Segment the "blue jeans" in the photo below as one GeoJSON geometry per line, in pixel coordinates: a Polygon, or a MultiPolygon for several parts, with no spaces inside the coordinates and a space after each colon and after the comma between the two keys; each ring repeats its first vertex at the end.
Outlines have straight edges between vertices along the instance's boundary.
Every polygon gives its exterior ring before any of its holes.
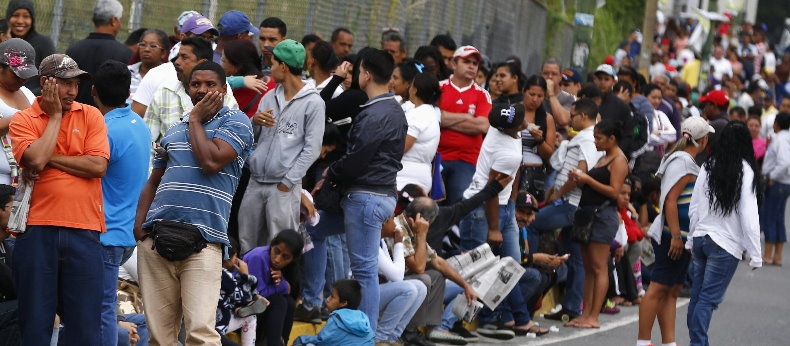
{"type": "Polygon", "coordinates": [[[29,225],[25,233],[17,238],[14,256],[17,260],[13,261],[15,279],[17,284],[19,305],[18,314],[22,345],[49,345],[52,338],[54,317],[59,312],[64,325],[70,325],[60,337],[60,342],[67,345],[102,345],[101,336],[101,319],[104,269],[103,264],[103,248],[99,239],[99,232],[89,230],[50,226],[37,226],[29,225]]]}
{"type": "Polygon", "coordinates": [[[499,305],[495,311],[495,315],[498,313],[500,321],[506,322],[513,321],[519,326],[527,324],[531,319],[531,315],[527,304],[539,288],[541,281],[541,275],[539,271],[533,268],[526,268],[525,272],[520,278],[518,283],[506,298],[506,301],[499,305]]]}
{"type": "Polygon", "coordinates": [[[473,176],[475,172],[475,165],[459,160],[454,160],[450,161],[442,161],[442,170],[441,174],[445,185],[446,199],[441,203],[444,205],[451,205],[459,201],[463,198],[463,192],[468,188],[472,181],[473,176]]]}
{"type": "Polygon", "coordinates": [[[562,200],[557,200],[559,201],[542,208],[538,212],[533,223],[529,227],[536,230],[541,233],[551,231],[555,229],[571,226],[572,224],[577,207],[572,205],[566,201],[562,200]]]}
{"type": "Polygon", "coordinates": [[[149,335],[145,317],[145,315],[141,314],[126,314],[125,317],[126,322],[134,323],[137,328],[137,333],[139,337],[139,340],[136,344],[136,346],[148,346],[149,335]]]}
{"type": "Polygon", "coordinates": [[[102,345],[117,345],[119,332],[117,325],[117,316],[116,312],[117,300],[117,285],[119,266],[132,254],[134,247],[103,246],[104,250],[103,252],[104,256],[103,260],[104,266],[104,285],[102,303],[102,313],[101,317],[102,321],[102,345]]]}
{"type": "Polygon", "coordinates": [[[376,336],[376,341],[392,342],[397,341],[405,329],[407,325],[424,300],[427,294],[427,288],[420,280],[404,280],[396,282],[390,282],[379,285],[380,293],[380,303],[379,308],[381,315],[377,329],[375,330],[376,336]]]}
{"type": "MultiPolygon", "coordinates": [[[[520,253],[519,238],[517,226],[515,219],[515,204],[513,200],[508,200],[508,205],[499,205],[499,228],[503,238],[503,244],[501,248],[492,248],[493,252],[498,255],[509,256],[520,263],[520,253]]],[[[460,221],[460,246],[463,251],[469,251],[487,242],[488,228],[487,219],[485,213],[485,206],[484,205],[475,209],[460,221]]]]}
{"type": "Polygon", "coordinates": [[[331,295],[331,287],[334,282],[341,279],[346,279],[350,270],[350,265],[345,234],[337,234],[335,235],[330,235],[326,237],[327,251],[327,267],[325,276],[324,297],[331,295]]]}
{"type": "Polygon", "coordinates": [[[710,238],[710,237],[706,236],[693,238],[692,261],[692,282],[691,296],[688,308],[687,321],[690,339],[690,345],[705,346],[709,345],[707,334],[713,312],[723,300],[727,288],[738,266],[739,259],[735,257],[719,246],[710,238]]]}
{"type": "Polygon", "coordinates": [[[354,278],[360,283],[362,291],[362,298],[359,310],[363,311],[369,318],[372,330],[376,330],[379,313],[379,303],[380,299],[378,279],[378,260],[379,244],[382,224],[393,214],[396,202],[395,197],[365,192],[349,192],[341,201],[341,206],[344,212],[344,219],[351,270],[354,278]]]}
{"type": "Polygon", "coordinates": [[[464,292],[463,288],[456,284],[456,283],[446,279],[446,284],[444,294],[443,302],[445,306],[442,316],[442,323],[439,329],[449,331],[453,326],[458,319],[456,315],[452,311],[452,303],[455,298],[460,294],[464,292]]]}
{"type": "Polygon", "coordinates": [[[584,285],[585,272],[581,254],[581,249],[579,243],[573,242],[570,235],[571,227],[566,227],[562,229],[560,237],[560,245],[563,252],[570,255],[568,259],[565,263],[566,270],[565,291],[562,302],[563,308],[577,315],[581,314],[581,307],[584,285]]]}
{"type": "Polygon", "coordinates": [[[327,212],[319,210],[320,218],[320,222],[315,226],[307,226],[306,228],[310,236],[314,246],[312,250],[304,253],[303,258],[304,259],[303,274],[304,279],[302,292],[303,298],[303,307],[310,309],[322,306],[322,294],[325,283],[327,268],[327,238],[332,235],[343,234],[344,228],[343,214],[327,212]]]}
{"type": "Polygon", "coordinates": [[[765,198],[760,215],[761,227],[764,231],[765,237],[765,242],[776,243],[782,243],[787,242],[785,220],[785,210],[790,192],[790,185],[778,183],[772,185],[767,187],[765,193],[765,198]]]}

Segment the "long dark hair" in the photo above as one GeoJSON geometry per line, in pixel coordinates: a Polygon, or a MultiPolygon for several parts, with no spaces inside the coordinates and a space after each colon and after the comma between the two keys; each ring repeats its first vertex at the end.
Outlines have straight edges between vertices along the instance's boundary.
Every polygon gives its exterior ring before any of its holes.
{"type": "Polygon", "coordinates": [[[733,212],[740,201],[742,184],[747,183],[743,181],[743,160],[749,165],[754,173],[753,179],[751,183],[753,191],[757,191],[758,176],[759,172],[754,155],[751,136],[745,124],[739,121],[730,121],[720,132],[718,142],[711,155],[705,162],[705,168],[708,176],[706,197],[712,210],[720,213],[725,216],[733,212]]]}
{"type": "Polygon", "coordinates": [[[225,44],[224,55],[226,60],[237,68],[236,74],[240,76],[254,75],[259,76],[261,75],[261,60],[258,54],[258,50],[250,40],[235,40],[225,44]]]}
{"type": "Polygon", "coordinates": [[[518,93],[522,93],[525,91],[526,83],[526,78],[525,74],[521,70],[521,66],[517,61],[513,60],[509,60],[507,61],[498,63],[493,69],[492,73],[496,73],[497,70],[501,67],[505,67],[510,75],[515,76],[517,79],[516,85],[518,93]]]}
{"type": "Polygon", "coordinates": [[[304,244],[302,236],[297,232],[291,229],[287,229],[279,232],[270,243],[270,248],[282,243],[292,251],[293,259],[288,265],[281,269],[282,275],[288,282],[290,285],[290,295],[297,299],[301,292],[301,281],[302,275],[301,271],[302,261],[301,257],[304,244]]]}

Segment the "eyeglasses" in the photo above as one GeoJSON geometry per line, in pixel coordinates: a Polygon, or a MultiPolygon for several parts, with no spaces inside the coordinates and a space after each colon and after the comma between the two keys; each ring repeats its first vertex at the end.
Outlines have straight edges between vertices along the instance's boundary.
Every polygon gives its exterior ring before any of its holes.
{"type": "Polygon", "coordinates": [[[149,48],[153,50],[156,50],[162,48],[162,46],[155,44],[150,44],[142,43],[142,42],[137,44],[138,48],[141,49],[149,48]]]}

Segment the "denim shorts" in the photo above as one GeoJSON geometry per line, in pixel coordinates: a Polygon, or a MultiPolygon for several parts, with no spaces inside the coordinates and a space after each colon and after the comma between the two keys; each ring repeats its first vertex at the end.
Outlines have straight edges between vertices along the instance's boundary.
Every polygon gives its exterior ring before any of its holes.
{"type": "Polygon", "coordinates": [[[594,242],[607,244],[607,245],[612,243],[616,235],[619,228],[619,216],[617,212],[616,206],[610,205],[599,210],[594,219],[591,228],[590,242],[594,242]]]}
{"type": "Polygon", "coordinates": [[[668,255],[672,239],[670,233],[664,231],[661,235],[661,244],[659,245],[656,241],[651,239],[652,244],[654,248],[655,258],[655,262],[653,268],[651,281],[657,282],[663,285],[671,287],[685,282],[691,258],[689,251],[683,250],[680,259],[676,260],[670,259],[668,255]]]}

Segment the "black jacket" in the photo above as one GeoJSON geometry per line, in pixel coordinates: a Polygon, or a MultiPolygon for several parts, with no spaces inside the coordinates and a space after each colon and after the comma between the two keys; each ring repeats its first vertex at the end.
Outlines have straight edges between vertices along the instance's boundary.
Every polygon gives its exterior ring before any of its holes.
{"type": "Polygon", "coordinates": [[[449,206],[440,206],[438,214],[435,220],[430,224],[426,239],[429,246],[435,249],[442,249],[442,244],[444,236],[452,226],[459,223],[465,216],[478,207],[485,201],[498,195],[504,188],[499,182],[495,180],[488,184],[480,191],[468,199],[464,199],[449,206]]]}
{"type": "MultiPolygon", "coordinates": [[[[77,62],[79,68],[91,74],[95,74],[103,63],[108,60],[115,60],[123,63],[128,64],[133,52],[123,44],[117,41],[113,35],[93,32],[91,32],[86,39],[75,42],[67,49],[66,54],[77,62]]],[[[80,82],[76,101],[85,104],[96,106],[90,93],[93,82],[90,80],[84,80],[80,82]]]]}
{"type": "Polygon", "coordinates": [[[329,167],[328,178],[349,188],[390,194],[394,196],[396,191],[396,174],[402,167],[401,161],[408,127],[404,112],[392,94],[388,93],[376,97],[361,106],[362,110],[356,117],[348,134],[347,150],[343,156],[329,167]]]}

